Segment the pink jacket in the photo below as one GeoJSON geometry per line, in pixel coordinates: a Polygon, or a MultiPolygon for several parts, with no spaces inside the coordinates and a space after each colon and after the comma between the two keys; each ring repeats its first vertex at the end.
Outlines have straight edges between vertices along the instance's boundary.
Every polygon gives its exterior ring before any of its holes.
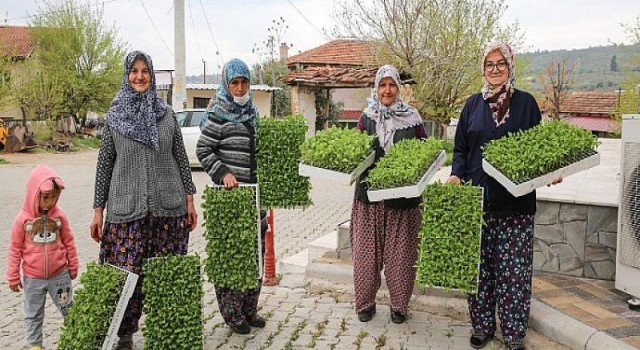
{"type": "Polygon", "coordinates": [[[38,165],[31,173],[27,181],[26,194],[22,208],[13,223],[8,251],[8,258],[6,280],[11,286],[20,283],[20,269],[21,261],[24,276],[34,278],[48,278],[56,275],[67,266],[72,279],[77,276],[79,263],[73,236],[66,215],[57,204],[49,210],[46,216],[41,216],[39,212],[40,187],[51,188],[54,181],[60,188],[64,189],[64,183],[54,170],[44,165],[38,165]]]}

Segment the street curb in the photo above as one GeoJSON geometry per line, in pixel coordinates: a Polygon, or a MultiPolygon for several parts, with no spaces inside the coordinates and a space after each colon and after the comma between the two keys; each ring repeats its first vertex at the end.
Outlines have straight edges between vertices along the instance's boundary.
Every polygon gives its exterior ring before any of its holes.
{"type": "Polygon", "coordinates": [[[529,326],[538,332],[567,346],[573,349],[598,350],[634,350],[636,348],[626,343],[569,316],[553,308],[532,297],[529,322],[529,326]]]}

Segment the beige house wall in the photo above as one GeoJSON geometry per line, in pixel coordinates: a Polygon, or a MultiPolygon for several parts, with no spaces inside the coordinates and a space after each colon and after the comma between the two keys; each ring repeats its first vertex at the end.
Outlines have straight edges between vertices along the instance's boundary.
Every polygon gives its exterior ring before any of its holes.
{"type": "MultiPolygon", "coordinates": [[[[271,105],[271,92],[263,91],[256,91],[252,91],[253,99],[253,103],[258,110],[260,116],[266,116],[270,115],[271,105]]],[[[187,89],[187,108],[194,108],[194,98],[206,98],[210,99],[215,93],[215,90],[197,90],[187,89]]]]}
{"type": "MultiPolygon", "coordinates": [[[[22,112],[17,103],[13,101],[9,100],[3,103],[0,107],[0,118],[5,118],[22,119],[22,112]]],[[[16,62],[10,62],[10,78],[14,83],[20,76],[26,68],[26,61],[18,61],[16,62]]]]}

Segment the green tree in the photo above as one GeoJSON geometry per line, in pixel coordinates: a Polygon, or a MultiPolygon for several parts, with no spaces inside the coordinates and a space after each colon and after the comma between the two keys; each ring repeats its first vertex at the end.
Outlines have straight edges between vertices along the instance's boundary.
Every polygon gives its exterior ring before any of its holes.
{"type": "Polygon", "coordinates": [[[40,80],[55,84],[63,98],[56,100],[56,106],[53,110],[71,113],[76,118],[90,110],[97,111],[106,111],[114,95],[120,87],[122,74],[122,62],[125,52],[125,44],[117,38],[117,30],[112,26],[106,25],[103,19],[103,10],[99,5],[76,0],[44,0],[31,24],[37,44],[37,58],[39,62],[39,79],[28,83],[38,85],[40,80]]]}
{"type": "Polygon", "coordinates": [[[357,37],[377,42],[379,49],[371,55],[377,65],[390,63],[413,76],[417,83],[413,88],[415,100],[420,102],[416,107],[425,118],[435,121],[438,135],[442,138],[445,125],[457,114],[468,95],[479,90],[481,80],[480,55],[484,46],[495,38],[508,39],[516,49],[522,45],[522,39],[518,25],[503,26],[498,22],[507,7],[501,0],[462,0],[456,1],[436,0],[340,0],[335,16],[338,23],[336,34],[343,36],[357,37]]]}
{"type": "Polygon", "coordinates": [[[617,58],[616,55],[613,55],[611,59],[610,68],[611,71],[613,72],[617,72],[618,70],[617,58]]]}

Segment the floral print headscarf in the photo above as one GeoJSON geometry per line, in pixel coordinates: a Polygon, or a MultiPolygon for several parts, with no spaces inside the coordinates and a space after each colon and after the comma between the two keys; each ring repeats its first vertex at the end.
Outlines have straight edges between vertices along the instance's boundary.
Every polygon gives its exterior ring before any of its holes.
{"type": "Polygon", "coordinates": [[[481,70],[484,82],[484,85],[481,91],[484,100],[488,101],[496,127],[498,127],[505,123],[509,117],[511,98],[513,94],[515,85],[515,57],[511,47],[505,42],[496,42],[490,44],[485,48],[481,65],[481,70]],[[504,57],[508,65],[508,79],[502,86],[492,86],[486,79],[484,75],[484,67],[487,55],[498,49],[504,57]]]}

